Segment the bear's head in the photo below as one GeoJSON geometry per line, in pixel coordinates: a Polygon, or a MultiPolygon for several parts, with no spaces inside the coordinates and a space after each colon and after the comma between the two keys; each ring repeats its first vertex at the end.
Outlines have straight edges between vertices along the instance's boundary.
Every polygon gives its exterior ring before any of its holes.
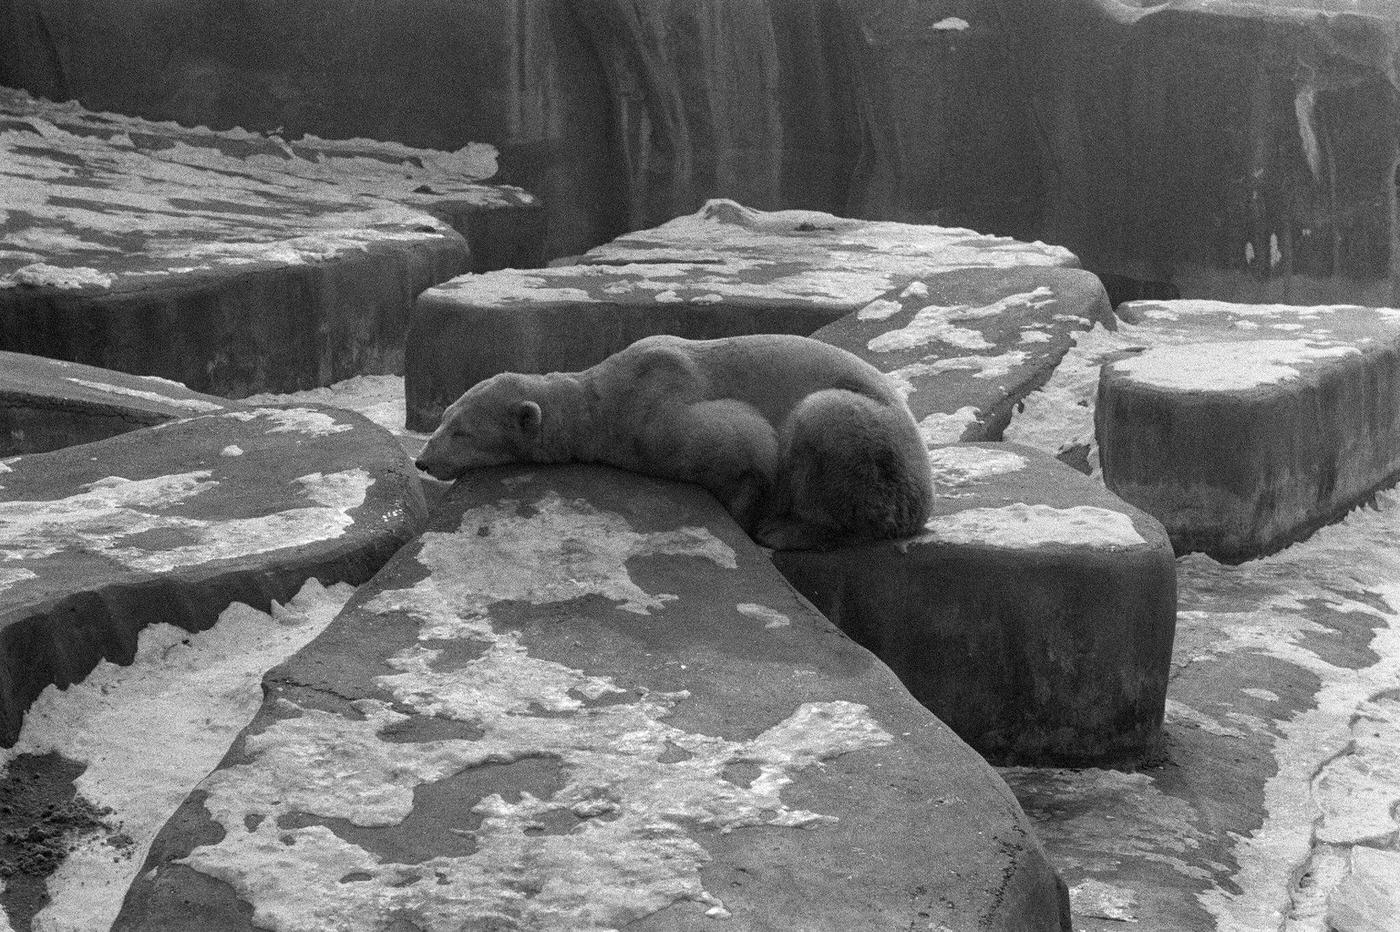
{"type": "Polygon", "coordinates": [[[539,401],[541,377],[504,372],[476,384],[447,408],[437,429],[427,442],[415,463],[418,468],[441,480],[455,479],[468,469],[532,461],[539,446],[542,413],[539,401]]]}

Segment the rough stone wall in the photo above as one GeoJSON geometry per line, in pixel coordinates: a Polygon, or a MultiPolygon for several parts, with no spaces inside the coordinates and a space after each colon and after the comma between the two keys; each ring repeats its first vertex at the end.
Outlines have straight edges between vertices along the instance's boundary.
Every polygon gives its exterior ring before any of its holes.
{"type": "Polygon", "coordinates": [[[0,0],[0,82],[92,107],[209,126],[380,138],[449,150],[479,140],[500,148],[501,180],[531,188],[549,205],[552,256],[575,254],[627,230],[652,226],[720,195],[759,208],[806,207],[848,216],[956,225],[1070,246],[1092,270],[1170,286],[1184,296],[1295,302],[1400,303],[1400,233],[1396,226],[1395,168],[1400,156],[1400,14],[1384,0],[1291,0],[1271,6],[1222,0],[1175,0],[1149,8],[1116,0],[395,0],[370,5],[318,0],[293,5],[192,0],[0,0]]]}

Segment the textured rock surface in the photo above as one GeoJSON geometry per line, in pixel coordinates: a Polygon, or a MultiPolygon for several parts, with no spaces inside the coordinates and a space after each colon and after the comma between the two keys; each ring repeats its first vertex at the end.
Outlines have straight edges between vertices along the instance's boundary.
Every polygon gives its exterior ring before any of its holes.
{"type": "Polygon", "coordinates": [[[419,540],[405,548],[318,639],[267,677],[268,697],[256,720],[163,831],[116,929],[231,928],[380,928],[396,919],[425,929],[470,924],[553,929],[690,929],[727,917],[739,928],[857,929],[940,922],[953,928],[1062,929],[1058,884],[1014,802],[988,767],[901,689],[891,673],[798,598],[714,502],[698,490],[595,467],[563,467],[526,473],[508,469],[478,473],[449,493],[419,540]]]}
{"type": "Polygon", "coordinates": [[[811,334],[815,337],[857,354],[890,376],[905,395],[928,444],[1000,439],[1017,404],[1046,381],[1075,340],[1075,334],[1099,324],[1112,329],[1117,323],[1101,283],[1093,274],[1077,269],[1025,267],[1006,269],[963,269],[924,277],[811,334]]]}
{"type": "Polygon", "coordinates": [[[240,406],[225,399],[190,391],[185,386],[155,377],[132,375],[69,362],[0,351],[0,456],[45,452],[104,438],[175,419],[223,411],[240,406]]]}
{"type": "Polygon", "coordinates": [[[424,293],[415,305],[406,354],[407,425],[414,430],[433,430],[444,407],[477,381],[503,371],[581,371],[648,334],[667,333],[698,339],[762,332],[809,334],[919,276],[962,267],[1074,266],[1074,256],[1058,247],[978,234],[969,230],[844,219],[813,211],[756,211],[729,201],[712,201],[695,214],[620,239],[586,254],[582,264],[525,272],[511,270],[458,278],[424,293]]]}
{"type": "MultiPolygon", "coordinates": [[[[1037,832],[1069,884],[1076,929],[1105,932],[1130,928],[1147,932],[1325,928],[1327,910],[1359,847],[1395,850],[1400,798],[1400,703],[1394,696],[1400,668],[1400,500],[1393,490],[1377,494],[1376,507],[1354,509],[1343,520],[1272,556],[1228,566],[1197,553],[1177,559],[1178,615],[1161,756],[1137,770],[1011,768],[1002,771],[1037,824],[1037,832]]],[[[1006,434],[1050,454],[1091,439],[1100,364],[1173,338],[1152,326],[1124,321],[1117,332],[1097,330],[1081,337],[1046,386],[1029,397],[1006,434]]]]}
{"type": "MultiPolygon", "coordinates": [[[[201,133],[43,102],[9,91],[0,92],[0,239],[0,348],[169,378],[224,395],[312,387],[367,371],[394,371],[402,366],[402,339],[415,294],[465,268],[466,250],[462,236],[420,206],[409,206],[395,197],[393,183],[410,190],[440,183],[455,172],[439,167],[419,171],[393,163],[412,151],[328,143],[325,152],[285,152],[261,136],[201,133]]],[[[464,170],[481,169],[482,153],[457,153],[464,170]]]]}
{"type": "Polygon", "coordinates": [[[848,548],[828,553],[774,552],[774,565],[823,613],[888,664],[917,698],[980,752],[995,761],[1119,761],[1153,750],[1163,713],[1175,622],[1175,571],[1171,546],[1157,521],[1108,494],[1099,484],[1040,452],[1009,443],[939,446],[930,452],[937,494],[934,513],[923,534],[914,540],[848,548]]]}
{"type": "Polygon", "coordinates": [[[1394,171],[1400,155],[1400,105],[1394,61],[1400,52],[1400,11],[1386,0],[1299,0],[1257,3],[1197,0],[1142,4],[1103,0],[1032,3],[996,0],[1041,152],[1044,211],[1033,235],[1070,246],[1091,269],[1176,285],[1182,295],[1249,301],[1400,303],[1394,171]]]}
{"type": "Polygon", "coordinates": [[[1345,512],[1400,474],[1400,385],[1400,312],[1353,307],[1304,307],[1181,301],[1129,303],[1119,312],[1162,336],[1143,352],[1103,367],[1095,411],[1100,458],[1107,487],[1164,522],[1178,551],[1201,550],[1220,560],[1236,562],[1277,550],[1345,512]]]}
{"type": "Polygon", "coordinates": [[[410,0],[364,8],[323,0],[289,8],[239,8],[204,0],[172,8],[159,0],[129,0],[105,5],[8,0],[0,4],[0,82],[94,107],[187,123],[345,137],[392,138],[412,145],[454,150],[472,139],[492,142],[502,150],[502,177],[540,194],[549,208],[553,256],[576,253],[628,229],[653,225],[719,194],[766,207],[801,205],[856,216],[913,219],[1024,234],[1025,201],[1035,202],[1036,156],[998,23],[969,0],[763,3],[516,0],[506,4],[410,0]]]}
{"type": "Polygon", "coordinates": [[[348,411],[309,408],[253,408],[190,418],[75,447],[4,460],[0,476],[0,744],[13,743],[25,708],[50,682],[63,686],[81,679],[102,657],[129,663],[140,627],[164,621],[192,631],[208,627],[232,601],[265,607],[271,599],[286,601],[312,575],[326,582],[366,580],[420,526],[425,507],[415,474],[395,441],[382,430],[348,411]]]}
{"type": "Polygon", "coordinates": [[[455,2],[412,0],[360,8],[324,0],[286,7],[248,8],[197,0],[173,8],[160,0],[123,0],[101,5],[51,0],[0,1],[0,82],[97,107],[192,124],[389,139],[446,150],[482,139],[501,148],[503,178],[542,194],[550,212],[551,256],[576,254],[625,230],[650,226],[718,195],[764,207],[805,206],[845,215],[957,225],[1068,244],[1095,270],[1179,286],[1184,294],[1257,300],[1398,302],[1393,174],[1400,142],[1394,59],[1400,47],[1400,18],[1390,0],[1291,0],[1287,2],[1026,0],[796,0],[735,5],[724,0],[455,2]]]}

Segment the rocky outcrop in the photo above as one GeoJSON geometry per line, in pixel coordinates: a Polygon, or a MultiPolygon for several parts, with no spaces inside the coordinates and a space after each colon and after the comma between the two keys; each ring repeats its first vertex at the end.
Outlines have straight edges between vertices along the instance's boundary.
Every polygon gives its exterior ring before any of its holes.
{"type": "Polygon", "coordinates": [[[709,929],[718,918],[745,929],[854,930],[940,923],[949,928],[1068,930],[1068,900],[1013,798],[989,767],[901,688],[892,673],[798,598],[713,499],[698,489],[599,467],[485,470],[456,485],[434,512],[428,531],[404,549],[317,639],[267,676],[264,706],[225,758],[163,829],[114,929],[386,928],[709,929]]]}
{"type": "Polygon", "coordinates": [[[137,376],[69,362],[0,351],[0,456],[45,452],[102,439],[175,419],[226,411],[240,406],[225,399],[194,392],[177,383],[151,376],[137,376]]]}
{"type": "Polygon", "coordinates": [[[1400,407],[1396,386],[1400,365],[1400,316],[1394,311],[1342,306],[1313,307],[1172,301],[1126,303],[1120,311],[1145,325],[1146,350],[1103,367],[1095,410],[1096,430],[1105,484],[1119,495],[1163,521],[1178,551],[1200,550],[1222,561],[1235,562],[1274,552],[1340,516],[1400,474],[1400,407]]]}
{"type": "Polygon", "coordinates": [[[155,119],[330,137],[371,137],[451,151],[477,139],[499,147],[503,179],[541,194],[549,208],[551,256],[576,254],[624,231],[651,226],[720,195],[767,209],[801,206],[852,216],[954,225],[1065,244],[1130,290],[1254,300],[1397,302],[1394,171],[1400,155],[1399,20],[1389,0],[1302,0],[1291,5],[1194,0],[1135,5],[1117,0],[810,0],[740,4],[708,0],[532,0],[477,5],[424,0],[350,8],[330,0],[253,9],[195,0],[174,9],[158,0],[106,3],[5,0],[0,5],[0,83],[155,119]]]}
{"type": "Polygon", "coordinates": [[[254,407],[199,415],[52,452],[18,456],[0,462],[0,668],[0,746],[14,743],[25,708],[49,683],[64,686],[82,679],[101,658],[129,664],[140,628],[163,621],[192,631],[208,628],[233,601],[265,608],[271,600],[286,601],[313,575],[324,581],[364,582],[420,527],[425,508],[417,477],[393,437],[359,416],[332,408],[254,407]]]}
{"type": "Polygon", "coordinates": [[[231,396],[309,388],[363,373],[400,370],[408,311],[417,292],[464,270],[502,262],[539,263],[542,245],[540,205],[524,191],[474,181],[495,169],[489,146],[435,153],[365,140],[287,142],[248,133],[215,133],[56,105],[0,88],[0,151],[4,160],[0,220],[0,348],[174,379],[200,390],[231,396]]]}
{"type": "Polygon", "coordinates": [[[890,376],[897,388],[904,393],[927,444],[942,444],[961,441],[1000,440],[1017,406],[1048,379],[1080,333],[1097,325],[1112,329],[1117,323],[1100,280],[1080,269],[1021,267],[1006,269],[965,268],[920,278],[815,332],[812,336],[856,354],[890,376]]]}
{"type": "MultiPolygon", "coordinates": [[[[522,272],[515,270],[460,277],[425,292],[415,305],[406,353],[405,382],[408,427],[417,430],[435,429],[442,410],[475,382],[503,371],[540,372],[582,370],[646,335],[668,333],[698,339],[754,333],[809,333],[863,307],[917,277],[962,268],[1060,267],[1076,265],[1073,255],[1058,247],[979,234],[966,229],[854,220],[813,211],[757,211],[730,201],[712,201],[698,212],[621,238],[587,253],[577,265],[522,272]]],[[[1101,301],[1102,287],[1078,284],[1101,301]]],[[[1013,274],[1021,282],[1034,272],[1013,274]]]]}
{"type": "Polygon", "coordinates": [[[1098,483],[1042,453],[1015,444],[985,443],[936,447],[930,451],[936,494],[933,516],[918,538],[817,552],[774,552],[774,565],[830,619],[889,665],[913,694],[983,755],[997,762],[1098,764],[1137,760],[1155,750],[1164,709],[1176,617],[1175,568],[1172,549],[1160,522],[1109,494],[1098,483]]]}

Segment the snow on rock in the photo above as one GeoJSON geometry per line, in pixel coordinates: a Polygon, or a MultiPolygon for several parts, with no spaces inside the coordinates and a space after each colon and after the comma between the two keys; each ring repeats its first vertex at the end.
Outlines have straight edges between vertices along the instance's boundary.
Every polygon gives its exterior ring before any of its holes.
{"type": "MultiPolygon", "coordinates": [[[[830,815],[790,806],[781,799],[795,772],[836,756],[893,741],[860,704],[842,701],[806,702],[750,740],[729,740],[679,728],[665,721],[690,694],[631,688],[533,655],[518,633],[491,623],[490,607],[504,601],[543,605],[598,594],[629,614],[648,615],[676,597],[639,588],[626,569],[629,558],[650,554],[694,555],[732,569],[735,553],[702,527],[638,533],[614,514],[552,492],[524,511],[512,500],[465,510],[457,533],[428,532],[414,558],[431,574],[406,588],[384,589],[363,605],[366,612],[418,620],[418,639],[386,661],[395,670],[376,679],[394,700],[357,699],[355,718],[283,702],[277,718],[245,741],[249,762],[220,769],[200,785],[208,812],[227,831],[221,841],[196,847],[182,863],[230,884],[254,909],[254,922],[274,928],[374,927],[404,914],[429,927],[510,912],[531,929],[612,929],[683,899],[722,911],[719,896],[705,888],[699,869],[710,857],[690,833],[697,826],[725,833],[748,826],[799,828],[833,822],[830,815]],[[472,810],[482,817],[471,856],[438,856],[414,864],[390,863],[319,824],[288,828],[285,817],[310,815],[365,826],[395,825],[411,814],[415,788],[473,767],[538,757],[560,760],[562,783],[549,798],[486,796],[472,810]],[[382,736],[409,712],[473,722],[482,735],[474,740],[389,741],[382,736]],[[586,821],[581,831],[530,835],[530,830],[562,809],[586,821]],[[446,646],[467,640],[484,648],[467,664],[439,664],[446,646]],[[746,786],[724,779],[723,770],[738,760],[757,766],[758,775],[746,786]],[[523,884],[535,892],[523,900],[517,891],[523,884]],[[686,756],[660,761],[678,747],[686,756]]],[[[772,623],[772,609],[749,606],[772,623]]]]}
{"type": "Polygon", "coordinates": [[[216,560],[226,560],[313,543],[341,533],[352,523],[349,512],[363,505],[372,479],[365,470],[353,469],[325,475],[317,472],[293,479],[310,504],[249,518],[197,518],[169,512],[170,508],[215,488],[219,482],[206,470],[131,480],[115,476],[89,483],[83,490],[57,500],[0,500],[0,545],[9,560],[40,560],[73,549],[102,554],[133,570],[161,572],[216,560]],[[158,534],[172,535],[183,543],[159,549],[127,543],[133,538],[158,534]]]}
{"type": "Polygon", "coordinates": [[[1222,343],[1187,343],[1151,348],[1139,355],[1111,364],[1112,370],[1126,375],[1139,383],[1185,392],[1205,391],[1239,391],[1298,378],[1302,370],[1326,361],[1360,353],[1355,346],[1327,346],[1304,340],[1257,340],[1222,343]]]}
{"type": "Polygon", "coordinates": [[[1352,850],[1350,871],[1334,891],[1329,901],[1326,922],[1336,932],[1385,932],[1393,928],[1400,911],[1400,851],[1359,847],[1352,850]]]}
{"type": "Polygon", "coordinates": [[[1131,547],[1147,544],[1147,540],[1136,529],[1130,516],[1122,512],[1094,506],[1077,506],[1058,508],[1043,504],[1016,503],[1000,507],[971,508],[932,518],[925,526],[925,534],[937,542],[955,544],[979,544],[1009,548],[1035,548],[1053,544],[1098,548],[1131,547]]]}
{"type": "MultiPolygon", "coordinates": [[[[49,903],[34,917],[34,928],[46,932],[79,932],[110,927],[157,831],[188,793],[220,760],[234,736],[246,725],[261,702],[260,680],[264,672],[305,645],[328,624],[355,590],[344,582],[326,588],[311,578],[285,607],[274,604],[270,615],[236,602],[223,612],[216,626],[197,635],[163,623],[142,630],[134,662],[123,667],[104,660],[83,682],[61,691],[52,685],[32,704],[15,747],[0,750],[0,774],[17,755],[56,752],[87,767],[77,781],[79,795],[99,808],[111,808],[108,821],[125,837],[119,850],[103,832],[72,839],[73,849],[48,881],[49,903]]],[[[0,931],[8,926],[0,909],[0,931]]]]}

